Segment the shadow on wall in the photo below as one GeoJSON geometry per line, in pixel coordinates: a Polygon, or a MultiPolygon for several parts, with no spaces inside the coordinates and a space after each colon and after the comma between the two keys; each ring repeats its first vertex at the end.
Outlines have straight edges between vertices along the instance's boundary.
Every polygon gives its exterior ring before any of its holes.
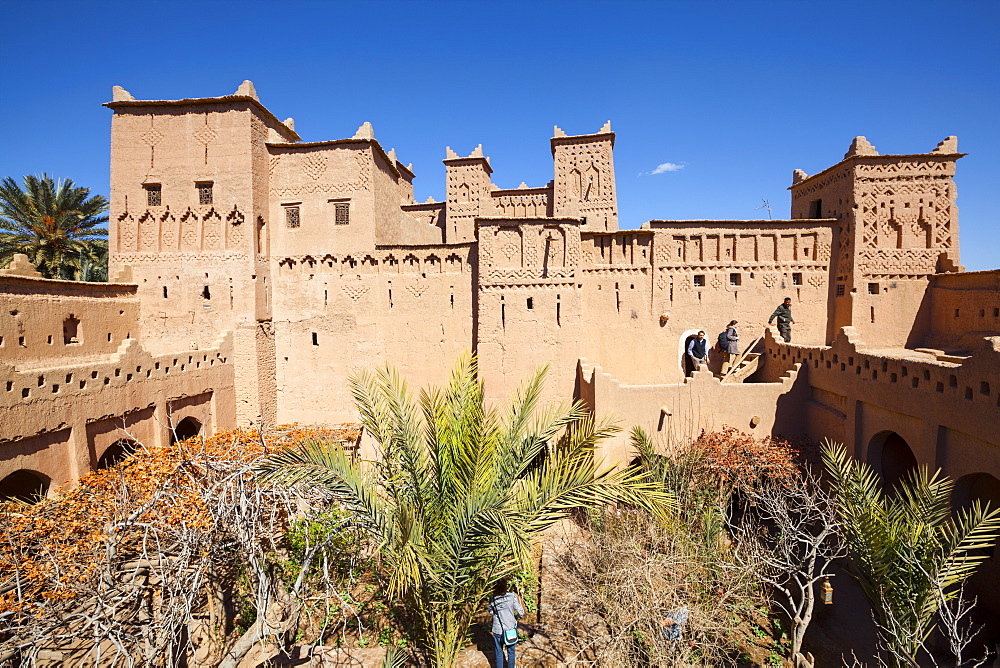
{"type": "Polygon", "coordinates": [[[920,304],[915,315],[911,328],[906,340],[905,346],[908,348],[915,348],[928,345],[928,340],[933,332],[932,309],[932,302],[933,284],[929,284],[923,293],[920,304]]]}
{"type": "MultiPolygon", "coordinates": [[[[792,439],[805,437],[809,435],[807,429],[808,423],[806,403],[811,398],[811,390],[808,380],[808,368],[804,365],[799,368],[789,390],[779,395],[775,404],[773,426],[771,432],[772,436],[792,439]]],[[[740,427],[746,432],[746,427],[740,427]]]]}

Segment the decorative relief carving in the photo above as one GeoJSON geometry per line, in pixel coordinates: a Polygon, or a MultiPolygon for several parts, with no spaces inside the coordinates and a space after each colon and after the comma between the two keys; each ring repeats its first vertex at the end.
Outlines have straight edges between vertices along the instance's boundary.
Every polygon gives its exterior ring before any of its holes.
{"type": "Polygon", "coordinates": [[[536,280],[543,281],[549,279],[563,279],[575,277],[575,270],[570,268],[551,270],[543,274],[542,268],[534,268],[510,269],[492,268],[485,272],[486,280],[492,283],[497,283],[508,281],[523,282],[527,280],[536,280]]]}
{"type": "Polygon", "coordinates": [[[723,287],[723,282],[720,276],[717,274],[713,276],[709,284],[715,289],[717,290],[723,287]]]}
{"type": "Polygon", "coordinates": [[[193,132],[192,137],[198,142],[206,146],[213,142],[217,137],[216,132],[206,125],[193,132]]]}
{"type": "Polygon", "coordinates": [[[811,274],[808,279],[808,283],[814,287],[819,288],[827,284],[827,279],[825,275],[821,274],[811,274]]]}
{"type": "Polygon", "coordinates": [[[228,240],[227,245],[232,246],[241,244],[244,237],[243,229],[244,215],[235,207],[227,216],[226,220],[228,224],[228,240]]]}
{"type": "Polygon", "coordinates": [[[133,217],[127,213],[125,213],[117,219],[119,238],[119,247],[120,251],[125,252],[135,251],[135,222],[133,217]]]}
{"type": "Polygon", "coordinates": [[[268,169],[269,175],[273,175],[275,171],[276,171],[280,164],[280,158],[277,156],[272,156],[269,158],[268,169]]]}
{"type": "Polygon", "coordinates": [[[177,222],[175,217],[168,211],[161,217],[160,224],[160,233],[161,249],[168,250],[172,251],[177,249],[177,222]]]}
{"type": "Polygon", "coordinates": [[[308,176],[314,180],[318,180],[321,175],[325,172],[327,165],[327,160],[326,156],[313,154],[308,156],[303,160],[302,171],[308,176]]]}
{"type": "Polygon", "coordinates": [[[367,286],[359,284],[345,284],[341,288],[349,298],[356,302],[360,300],[369,290],[367,286]]]}
{"type": "Polygon", "coordinates": [[[409,293],[414,296],[414,298],[418,299],[425,293],[427,289],[426,285],[409,285],[405,287],[409,293]]]}
{"type": "Polygon", "coordinates": [[[154,147],[161,142],[164,136],[163,134],[155,129],[151,128],[140,135],[142,141],[152,147],[154,147]]]}
{"type": "Polygon", "coordinates": [[[766,288],[770,289],[774,287],[777,283],[778,278],[777,274],[771,272],[767,272],[762,275],[762,281],[766,288]]]}
{"type": "Polygon", "coordinates": [[[203,218],[204,242],[203,249],[212,251],[221,249],[223,245],[222,240],[223,236],[221,216],[212,208],[203,218]]]}
{"type": "Polygon", "coordinates": [[[196,215],[189,209],[182,217],[180,223],[181,233],[180,231],[181,250],[199,250],[199,245],[198,222],[196,215]]]}
{"type": "Polygon", "coordinates": [[[866,276],[878,274],[916,276],[925,276],[936,272],[938,259],[942,254],[939,249],[860,249],[857,257],[858,269],[866,276]]]}
{"type": "Polygon", "coordinates": [[[148,211],[139,219],[139,250],[153,251],[158,250],[156,246],[158,235],[158,224],[153,214],[148,211]]]}
{"type": "MultiPolygon", "coordinates": [[[[366,153],[361,150],[352,150],[356,178],[352,181],[335,183],[329,182],[310,184],[292,187],[274,187],[269,190],[269,194],[276,197],[290,197],[319,192],[328,193],[341,193],[347,195],[353,192],[369,190],[371,179],[371,161],[366,153]]],[[[271,168],[272,174],[277,164],[277,156],[271,158],[271,168]]],[[[326,161],[320,174],[321,177],[326,170],[326,161]]],[[[312,157],[322,157],[325,162],[327,156],[308,156],[312,157]]],[[[346,164],[341,168],[350,168],[346,164]]],[[[313,166],[314,171],[319,167],[313,166]]],[[[319,179],[319,175],[313,178],[319,179]]]]}

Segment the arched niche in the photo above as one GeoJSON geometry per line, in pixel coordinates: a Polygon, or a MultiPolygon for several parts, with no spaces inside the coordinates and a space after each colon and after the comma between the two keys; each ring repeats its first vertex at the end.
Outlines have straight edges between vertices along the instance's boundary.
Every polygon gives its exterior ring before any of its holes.
{"type": "Polygon", "coordinates": [[[8,475],[0,481],[0,499],[5,501],[14,500],[30,503],[35,503],[46,497],[50,482],[49,478],[40,473],[26,469],[22,469],[8,475]]]}
{"type": "Polygon", "coordinates": [[[896,487],[912,469],[916,468],[917,462],[915,455],[906,440],[896,432],[888,430],[876,433],[870,441],[868,447],[868,462],[881,476],[884,488],[888,490],[896,487]]]}
{"type": "Polygon", "coordinates": [[[202,430],[202,423],[193,417],[186,417],[177,424],[172,431],[170,441],[172,445],[178,442],[200,435],[202,430]]]}
{"type": "Polygon", "coordinates": [[[127,439],[120,439],[106,448],[95,466],[95,470],[102,470],[110,468],[125,460],[135,452],[136,446],[134,442],[127,439]]]}

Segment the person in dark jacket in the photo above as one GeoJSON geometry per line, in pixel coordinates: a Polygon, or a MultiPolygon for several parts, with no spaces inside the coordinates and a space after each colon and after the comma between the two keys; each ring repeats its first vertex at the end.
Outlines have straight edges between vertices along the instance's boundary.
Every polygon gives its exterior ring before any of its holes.
{"type": "Polygon", "coordinates": [[[771,315],[768,321],[769,326],[777,317],[777,325],[780,333],[785,342],[791,342],[791,326],[796,321],[792,318],[791,307],[791,298],[786,297],[781,305],[779,305],[771,315]]]}
{"type": "Polygon", "coordinates": [[[512,629],[516,632],[517,626],[517,619],[524,616],[525,612],[516,594],[508,591],[508,584],[506,578],[502,578],[495,584],[493,594],[490,598],[486,609],[493,617],[491,633],[493,637],[496,655],[495,668],[514,668],[516,655],[516,644],[506,644],[504,636],[506,632],[512,629]],[[504,647],[507,652],[506,663],[504,657],[504,647]]]}
{"type": "Polygon", "coordinates": [[[708,363],[708,349],[704,331],[699,331],[696,336],[691,338],[686,351],[689,360],[692,366],[692,371],[697,371],[702,363],[708,363]]]}
{"type": "Polygon", "coordinates": [[[725,332],[726,346],[724,350],[725,356],[721,371],[724,375],[736,359],[739,353],[739,336],[735,326],[738,322],[735,319],[728,324],[725,332]]]}

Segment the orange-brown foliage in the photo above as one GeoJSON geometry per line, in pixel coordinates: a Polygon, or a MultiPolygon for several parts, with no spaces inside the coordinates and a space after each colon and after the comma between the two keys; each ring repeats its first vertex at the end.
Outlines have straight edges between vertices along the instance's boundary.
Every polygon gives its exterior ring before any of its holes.
{"type": "Polygon", "coordinates": [[[94,573],[111,558],[109,550],[113,548],[117,559],[140,552],[140,543],[150,535],[142,526],[149,523],[170,534],[172,528],[209,533],[213,520],[206,507],[199,482],[218,470],[220,464],[248,464],[267,452],[304,440],[331,440],[335,442],[354,442],[360,433],[353,424],[335,428],[308,428],[292,425],[286,430],[262,438],[256,430],[236,429],[205,438],[196,437],[169,447],[142,448],[115,467],[87,474],[72,488],[32,506],[9,504],[0,511],[0,592],[0,613],[12,610],[27,610],[41,600],[73,599],[87,590],[94,573]],[[128,516],[125,530],[116,527],[128,516]]]}
{"type": "Polygon", "coordinates": [[[703,431],[690,448],[702,457],[703,466],[725,487],[739,491],[767,478],[780,482],[790,482],[798,472],[797,450],[787,442],[770,436],[759,439],[728,426],[721,431],[707,433],[703,431]]]}

